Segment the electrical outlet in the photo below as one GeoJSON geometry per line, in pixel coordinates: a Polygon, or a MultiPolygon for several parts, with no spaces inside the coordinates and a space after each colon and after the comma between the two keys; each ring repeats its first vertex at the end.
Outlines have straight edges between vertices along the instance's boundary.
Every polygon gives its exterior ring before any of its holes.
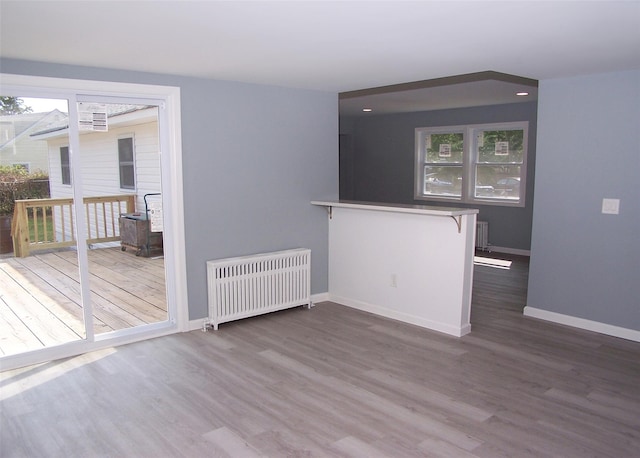
{"type": "Polygon", "coordinates": [[[619,214],[619,210],[620,200],[618,199],[614,199],[604,198],[602,204],[602,213],[605,214],[615,214],[615,215],[619,214]]]}
{"type": "Polygon", "coordinates": [[[390,281],[390,286],[394,288],[397,288],[397,275],[395,274],[391,274],[390,281]]]}

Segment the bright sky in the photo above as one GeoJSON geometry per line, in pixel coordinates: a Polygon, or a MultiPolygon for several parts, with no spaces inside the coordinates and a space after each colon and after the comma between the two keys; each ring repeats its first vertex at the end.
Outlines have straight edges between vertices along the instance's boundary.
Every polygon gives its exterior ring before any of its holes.
{"type": "Polygon", "coordinates": [[[62,112],[68,112],[67,100],[55,99],[31,98],[21,97],[19,98],[24,101],[24,105],[31,107],[34,113],[47,112],[51,111],[56,108],[62,112]]]}

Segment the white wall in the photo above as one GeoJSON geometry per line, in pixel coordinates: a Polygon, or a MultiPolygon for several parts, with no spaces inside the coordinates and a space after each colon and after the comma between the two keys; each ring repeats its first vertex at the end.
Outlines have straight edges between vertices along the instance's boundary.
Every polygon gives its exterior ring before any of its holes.
{"type": "Polygon", "coordinates": [[[334,206],[329,221],[329,293],[331,300],[356,308],[459,337],[471,331],[470,315],[476,213],[461,216],[461,228],[459,233],[457,224],[450,216],[407,213],[401,208],[394,211],[381,211],[369,206],[353,209],[334,206]]]}

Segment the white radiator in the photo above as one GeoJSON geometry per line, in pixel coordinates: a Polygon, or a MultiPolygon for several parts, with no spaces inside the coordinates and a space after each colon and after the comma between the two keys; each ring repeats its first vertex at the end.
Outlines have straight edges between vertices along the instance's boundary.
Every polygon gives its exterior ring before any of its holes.
{"type": "Polygon", "coordinates": [[[302,305],[311,307],[310,290],[310,263],[311,251],[307,249],[293,249],[284,251],[217,260],[207,261],[208,293],[209,316],[202,327],[212,326],[217,331],[218,324],[302,305]]]}
{"type": "Polygon", "coordinates": [[[475,247],[483,250],[487,250],[489,246],[488,238],[489,236],[489,227],[488,222],[484,221],[477,221],[476,228],[476,240],[475,247]]]}

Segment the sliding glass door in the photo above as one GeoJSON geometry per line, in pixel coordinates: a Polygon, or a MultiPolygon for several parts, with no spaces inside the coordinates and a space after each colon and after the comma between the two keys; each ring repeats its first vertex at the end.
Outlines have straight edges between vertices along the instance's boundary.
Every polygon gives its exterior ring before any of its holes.
{"type": "MultiPolygon", "coordinates": [[[[169,183],[167,197],[163,191],[163,171],[168,163],[180,169],[175,157],[160,151],[170,152],[175,146],[176,125],[168,123],[167,98],[102,95],[98,89],[85,93],[64,87],[59,90],[3,85],[3,102],[10,99],[25,110],[12,114],[3,113],[0,119],[0,134],[3,141],[0,169],[6,178],[10,172],[27,182],[25,193],[14,193],[10,213],[11,252],[0,254],[0,360],[3,369],[74,354],[109,345],[178,330],[177,295],[185,301],[183,250],[176,250],[171,241],[177,239],[184,244],[179,225],[165,225],[166,215],[182,211],[171,203],[180,202],[181,182],[165,172],[164,181],[169,183]],[[37,123],[32,120],[30,130],[23,132],[21,122],[32,114],[37,123]],[[40,195],[34,191],[36,183],[44,183],[40,195]],[[174,280],[167,285],[167,269],[174,280]],[[165,254],[168,250],[171,261],[165,265],[165,254]]],[[[181,310],[182,324],[187,313],[181,310]]]]}
{"type": "Polygon", "coordinates": [[[64,99],[31,97],[2,94],[3,108],[0,124],[2,143],[0,154],[0,199],[2,203],[2,218],[9,221],[2,227],[2,237],[9,240],[0,258],[0,355],[13,355],[86,339],[87,335],[85,323],[78,258],[75,242],[77,228],[72,209],[68,117],[68,101],[64,99]],[[63,182],[68,191],[65,195],[51,196],[51,182],[63,182]]]}
{"type": "Polygon", "coordinates": [[[160,102],[151,100],[142,101],[129,98],[79,97],[78,105],[80,166],[86,238],[89,292],[93,313],[93,327],[96,334],[121,333],[132,328],[166,322],[168,318],[163,250],[164,244],[162,217],[162,190],[158,112],[160,102]]]}

